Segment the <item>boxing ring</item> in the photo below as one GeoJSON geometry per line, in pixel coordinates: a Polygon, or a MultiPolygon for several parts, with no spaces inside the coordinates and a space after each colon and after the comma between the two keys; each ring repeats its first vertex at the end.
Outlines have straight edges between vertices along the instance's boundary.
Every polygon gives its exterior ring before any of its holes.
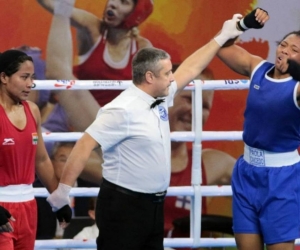
{"type": "MultiPolygon", "coordinates": [[[[191,197],[190,224],[190,238],[164,238],[164,247],[231,247],[236,246],[234,238],[200,238],[201,227],[201,223],[197,223],[201,220],[201,196],[232,196],[231,186],[201,186],[202,179],[201,164],[202,141],[238,140],[242,140],[242,131],[232,131],[228,132],[216,131],[202,131],[202,90],[218,90],[245,89],[249,88],[249,80],[211,80],[207,81],[195,80],[184,89],[192,91],[192,115],[193,123],[191,132],[171,132],[171,141],[178,141],[193,142],[192,151],[193,149],[192,166],[191,186],[171,187],[168,188],[167,196],[175,196],[179,195],[191,197]]],[[[129,81],[99,80],[35,80],[33,90],[70,90],[95,89],[99,90],[116,89],[125,89],[133,82],[129,81]]],[[[36,240],[34,249],[61,248],[96,248],[96,244],[95,240],[86,240],[59,239],[55,240],[36,240]]],[[[59,133],[52,133],[43,133],[43,137],[45,141],[76,141],[84,134],[79,132],[59,133]]],[[[70,196],[97,196],[100,188],[72,188],[70,196]]],[[[34,188],[35,197],[47,197],[49,194],[45,188],[34,188]]],[[[300,242],[299,239],[296,242],[297,246],[300,242]]]]}

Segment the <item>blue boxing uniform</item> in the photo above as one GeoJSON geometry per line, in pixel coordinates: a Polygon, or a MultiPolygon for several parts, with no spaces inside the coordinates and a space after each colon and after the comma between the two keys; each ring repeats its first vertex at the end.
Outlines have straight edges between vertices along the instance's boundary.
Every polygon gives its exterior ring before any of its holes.
{"type": "Polygon", "coordinates": [[[239,158],[235,165],[232,177],[233,201],[233,229],[235,233],[251,233],[264,235],[264,243],[271,244],[294,240],[300,236],[300,209],[299,205],[300,197],[300,158],[297,149],[300,144],[300,110],[297,104],[296,91],[299,83],[291,77],[280,79],[273,79],[267,74],[274,69],[274,64],[262,60],[256,67],[252,73],[246,109],[244,115],[245,120],[244,125],[243,139],[245,143],[244,155],[239,158]]]}

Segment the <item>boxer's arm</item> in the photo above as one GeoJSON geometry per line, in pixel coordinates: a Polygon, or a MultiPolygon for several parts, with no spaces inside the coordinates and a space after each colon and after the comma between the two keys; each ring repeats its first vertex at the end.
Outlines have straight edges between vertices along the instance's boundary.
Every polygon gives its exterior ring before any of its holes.
{"type": "Polygon", "coordinates": [[[250,77],[252,71],[258,63],[259,63],[263,60],[261,57],[251,54],[246,50],[239,46],[235,44],[230,46],[226,47],[220,49],[217,55],[228,67],[237,73],[245,76],[250,77]]]}
{"type": "Polygon", "coordinates": [[[52,0],[37,0],[37,1],[44,9],[53,14],[55,13],[56,14],[64,16],[70,18],[73,26],[77,28],[88,28],[92,25],[93,26],[99,27],[99,22],[100,22],[99,18],[95,15],[91,13],[81,9],[74,7],[75,0],[58,0],[60,1],[52,0]]]}
{"type": "Polygon", "coordinates": [[[67,226],[71,219],[71,210],[69,206],[70,201],[69,198],[69,194],[75,182],[79,175],[82,171],[93,149],[100,145],[88,134],[84,132],[84,134],[76,143],[66,163],[61,177],[60,182],[56,190],[50,194],[47,200],[51,206],[57,217],[60,222],[60,224],[63,228],[67,226]]]}
{"type": "Polygon", "coordinates": [[[236,29],[236,23],[239,19],[240,15],[239,14],[235,14],[232,19],[225,21],[222,28],[221,32],[210,41],[206,44],[197,50],[184,60],[175,72],[173,77],[176,79],[177,87],[177,93],[182,90],[185,86],[193,80],[204,70],[214,57],[222,45],[229,39],[239,36],[242,32],[236,29]]]}
{"type": "MultiPolygon", "coordinates": [[[[227,44],[218,51],[218,57],[228,66],[234,71],[240,74],[245,76],[250,77],[253,70],[263,59],[250,53],[241,47],[235,44],[231,40],[231,44],[227,44]]],[[[257,8],[250,13],[242,19],[237,22],[237,28],[242,26],[244,30],[251,28],[256,28],[254,29],[262,28],[266,22],[269,18],[268,14],[264,9],[257,8]]]]}
{"type": "Polygon", "coordinates": [[[66,205],[70,203],[69,197],[69,193],[72,187],[80,174],[84,168],[89,157],[94,148],[95,148],[99,145],[89,134],[85,133],[78,141],[77,141],[68,158],[66,163],[61,177],[60,182],[57,188],[47,199],[51,206],[53,211],[57,211],[66,205]]]}

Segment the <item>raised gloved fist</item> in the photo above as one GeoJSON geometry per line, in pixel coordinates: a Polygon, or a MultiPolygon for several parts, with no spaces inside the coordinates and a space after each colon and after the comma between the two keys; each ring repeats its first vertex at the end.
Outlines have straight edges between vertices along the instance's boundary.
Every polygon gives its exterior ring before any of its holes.
{"type": "Polygon", "coordinates": [[[266,14],[268,17],[268,12],[260,8],[256,8],[250,13],[244,17],[244,18],[237,22],[237,28],[242,31],[244,31],[251,28],[257,29],[261,29],[264,25],[264,22],[262,22],[263,17],[262,19],[261,15],[266,14]],[[257,11],[258,10],[260,10],[260,17],[258,20],[257,11]]]}
{"type": "Polygon", "coordinates": [[[59,222],[63,222],[70,223],[72,215],[72,211],[69,205],[66,205],[64,206],[58,210],[56,212],[56,216],[59,222]]]}
{"type": "Polygon", "coordinates": [[[11,215],[8,210],[1,206],[0,207],[0,226],[4,225],[9,222],[9,220],[11,217],[11,215]]]}
{"type": "Polygon", "coordinates": [[[298,81],[300,81],[300,64],[295,61],[291,59],[287,59],[288,67],[286,72],[290,74],[293,78],[294,79],[298,81]]]}

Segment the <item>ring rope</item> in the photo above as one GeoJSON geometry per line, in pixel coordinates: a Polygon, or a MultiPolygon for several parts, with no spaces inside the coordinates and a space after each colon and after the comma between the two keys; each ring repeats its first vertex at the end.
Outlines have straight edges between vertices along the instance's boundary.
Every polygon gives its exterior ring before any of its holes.
{"type": "MultiPolygon", "coordinates": [[[[35,249],[56,248],[96,248],[96,240],[79,240],[63,239],[58,240],[35,240],[35,249]]],[[[232,247],[236,246],[234,238],[198,238],[201,240],[198,247],[232,247]]],[[[189,238],[174,238],[170,239],[165,237],[164,242],[164,247],[193,247],[193,239],[189,238]]]]}
{"type": "MultiPolygon", "coordinates": [[[[202,134],[202,141],[231,141],[242,140],[242,131],[203,131],[202,134]]],[[[42,133],[44,141],[77,141],[84,134],[81,132],[63,132],[65,133],[57,132],[44,132],[42,133]]],[[[180,142],[178,141],[193,142],[195,139],[195,133],[193,132],[171,132],[171,141],[175,141],[180,142]]]]}
{"type": "MultiPolygon", "coordinates": [[[[232,194],[231,186],[229,185],[220,186],[214,185],[216,186],[201,186],[201,192],[202,196],[211,196],[209,197],[218,196],[231,196],[232,194]]],[[[93,197],[98,195],[100,188],[96,187],[91,188],[79,187],[73,187],[70,192],[70,196],[73,197],[93,197]]],[[[195,192],[194,193],[194,188],[191,186],[182,186],[178,187],[168,187],[166,196],[178,196],[176,195],[185,196],[194,196],[195,192]]],[[[48,197],[49,194],[46,188],[34,188],[34,193],[35,197],[48,197]]]]}
{"type": "MultiPolygon", "coordinates": [[[[129,80],[35,80],[32,89],[35,90],[63,90],[68,89],[73,90],[77,90],[90,89],[88,90],[96,89],[101,90],[99,89],[106,90],[119,90],[126,89],[133,82],[129,80]]],[[[203,90],[221,90],[244,89],[249,89],[249,80],[242,80],[195,80],[188,84],[184,89],[187,90],[194,90],[197,83],[201,83],[203,90]]]]}
{"type": "MultiPolygon", "coordinates": [[[[81,240],[63,239],[58,240],[35,240],[35,249],[56,248],[96,248],[96,240],[81,240]]],[[[200,238],[199,247],[236,247],[236,244],[234,238],[200,238]]],[[[164,238],[164,247],[193,247],[193,239],[189,238],[164,238]]],[[[295,239],[295,245],[300,245],[300,239],[295,239]]]]}

